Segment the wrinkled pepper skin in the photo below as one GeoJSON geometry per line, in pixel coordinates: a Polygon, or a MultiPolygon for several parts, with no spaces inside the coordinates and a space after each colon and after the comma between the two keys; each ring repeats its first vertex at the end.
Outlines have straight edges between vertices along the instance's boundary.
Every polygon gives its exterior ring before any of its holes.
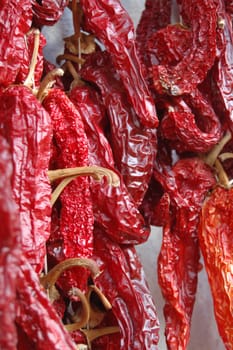
{"type": "Polygon", "coordinates": [[[227,350],[233,349],[233,315],[232,300],[233,296],[232,283],[233,274],[232,267],[233,245],[232,234],[233,236],[233,223],[232,219],[233,211],[233,189],[228,189],[218,186],[206,198],[201,211],[199,229],[199,234],[200,248],[204,259],[204,263],[208,278],[213,300],[214,311],[219,333],[222,338],[227,350]]]}
{"type": "Polygon", "coordinates": [[[135,40],[134,25],[129,15],[118,0],[112,0],[107,2],[102,0],[93,0],[95,1],[82,0],[81,3],[85,18],[85,21],[88,29],[95,34],[98,39],[104,44],[108,52],[111,54],[114,65],[121,78],[122,82],[125,87],[128,97],[136,113],[140,119],[142,124],[149,127],[156,127],[158,123],[154,102],[152,98],[143,75],[140,61],[137,54],[135,40]]]}
{"type": "Polygon", "coordinates": [[[84,79],[97,85],[101,92],[102,99],[107,111],[107,115],[110,125],[110,129],[108,137],[110,141],[116,166],[122,175],[125,184],[137,207],[141,204],[143,198],[148,187],[148,184],[152,175],[154,158],[156,153],[156,129],[147,128],[142,125],[134,110],[129,103],[119,75],[115,70],[110,55],[106,52],[97,52],[94,56],[93,54],[83,67],[80,73],[84,79]]]}
{"type": "Polygon", "coordinates": [[[180,5],[180,12],[184,25],[190,28],[192,32],[192,43],[186,55],[175,65],[153,65],[152,72],[155,90],[159,93],[176,96],[191,92],[204,80],[207,73],[214,63],[216,55],[216,37],[217,17],[216,4],[214,0],[207,0],[194,2],[189,0],[181,0],[177,3],[180,5]]]}
{"type": "Polygon", "coordinates": [[[170,205],[167,209],[165,221],[163,228],[163,239],[158,261],[158,277],[162,292],[165,299],[164,314],[166,322],[165,332],[167,345],[168,349],[186,349],[190,338],[190,326],[197,285],[197,278],[199,267],[199,256],[198,229],[199,217],[203,201],[209,190],[215,186],[216,182],[215,178],[210,167],[205,164],[201,159],[195,158],[179,159],[168,173],[165,169],[163,174],[156,172],[155,177],[162,180],[161,182],[166,192],[170,198],[170,205]]]}
{"type": "Polygon", "coordinates": [[[112,310],[120,328],[120,332],[117,337],[119,343],[117,348],[120,350],[149,350],[157,350],[159,325],[155,307],[145,279],[144,273],[133,246],[122,248],[117,244],[112,242],[101,230],[96,229],[94,233],[94,257],[99,266],[101,271],[100,275],[95,278],[95,283],[101,290],[108,299],[112,305],[112,310]]]}
{"type": "Polygon", "coordinates": [[[44,264],[44,259],[46,252],[46,242],[50,235],[51,213],[51,188],[47,173],[49,165],[52,133],[50,116],[49,115],[34,96],[29,88],[22,86],[11,86],[5,90],[0,95],[1,110],[0,111],[0,119],[1,123],[0,132],[7,140],[10,146],[13,162],[13,172],[12,179],[13,197],[16,203],[19,212],[22,232],[22,249],[31,264],[38,273],[42,271],[44,264]]]}
{"type": "Polygon", "coordinates": [[[23,62],[25,53],[27,50],[24,37],[29,30],[31,26],[32,22],[32,17],[31,0],[24,0],[20,1],[20,7],[18,0],[2,0],[0,4],[0,15],[1,19],[0,26],[1,37],[0,58],[0,86],[6,87],[10,84],[14,83],[21,66],[21,62],[23,62]]]}
{"type": "Polygon", "coordinates": [[[1,135],[0,138],[0,171],[1,175],[0,188],[0,218],[1,222],[0,229],[0,296],[1,300],[0,309],[0,321],[1,325],[0,330],[0,348],[6,350],[17,350],[17,334],[15,324],[14,324],[16,308],[15,310],[16,281],[18,273],[21,252],[20,237],[21,233],[20,228],[19,218],[17,214],[17,209],[12,197],[11,178],[13,171],[12,160],[8,143],[1,135]]]}
{"type": "Polygon", "coordinates": [[[105,135],[101,126],[97,123],[102,118],[103,114],[98,101],[94,98],[90,88],[86,86],[82,87],[73,88],[70,94],[70,98],[75,105],[83,120],[88,141],[89,153],[89,160],[90,164],[98,165],[112,170],[118,174],[120,179],[120,185],[117,187],[110,186],[105,183],[100,183],[90,179],[95,220],[103,227],[107,235],[114,241],[121,244],[137,244],[146,241],[150,232],[150,228],[146,225],[143,217],[140,213],[128,192],[121,175],[114,166],[114,160],[111,147],[105,135]]]}
{"type": "Polygon", "coordinates": [[[75,350],[76,348],[71,337],[62,325],[61,321],[40,284],[38,276],[24,257],[22,257],[17,282],[17,292],[16,307],[17,313],[16,318],[16,322],[24,331],[31,341],[35,342],[35,350],[45,350],[49,349],[58,350],[75,350]]]}
{"type": "Polygon", "coordinates": [[[44,25],[48,26],[52,26],[53,25],[59,20],[63,13],[65,8],[68,4],[68,0],[60,0],[56,1],[50,0],[41,0],[43,1],[35,0],[31,0],[33,15],[33,23],[36,27],[40,27],[44,25]]]}

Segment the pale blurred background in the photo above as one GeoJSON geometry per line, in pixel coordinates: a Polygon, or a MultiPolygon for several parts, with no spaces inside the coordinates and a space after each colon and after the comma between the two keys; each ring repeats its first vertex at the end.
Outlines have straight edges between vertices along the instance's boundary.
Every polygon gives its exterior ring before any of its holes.
{"type": "MultiPolygon", "coordinates": [[[[225,348],[218,334],[213,313],[212,301],[206,275],[203,269],[199,274],[197,298],[194,310],[191,332],[191,339],[187,350],[224,350],[225,348]]],[[[157,281],[157,259],[161,244],[162,236],[162,232],[160,228],[152,227],[151,236],[147,242],[137,247],[137,249],[142,261],[153,298],[155,303],[160,321],[161,327],[160,335],[159,350],[167,350],[164,335],[163,300],[157,281]]],[[[63,38],[73,34],[72,20],[70,11],[66,10],[58,23],[52,27],[44,28],[43,32],[47,40],[47,45],[44,50],[44,54],[51,62],[56,63],[56,56],[63,53],[63,38]]],[[[136,26],[139,20],[142,11],[144,7],[144,1],[136,0],[122,0],[122,3],[130,14],[136,26]]]]}

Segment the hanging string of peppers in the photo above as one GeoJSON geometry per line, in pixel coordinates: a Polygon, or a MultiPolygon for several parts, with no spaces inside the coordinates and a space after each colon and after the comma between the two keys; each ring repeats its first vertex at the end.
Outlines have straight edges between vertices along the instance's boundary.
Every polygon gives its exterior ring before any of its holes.
{"type": "Polygon", "coordinates": [[[232,139],[233,55],[232,3],[221,0],[202,1],[176,0],[177,23],[173,20],[174,1],[147,0],[136,30],[131,18],[119,0],[100,1],[72,0],[46,1],[28,0],[3,0],[0,8],[1,20],[0,73],[0,165],[1,173],[0,194],[0,280],[0,321],[0,348],[6,350],[48,349],[77,350],[157,350],[159,341],[159,321],[154,300],[135,246],[148,240],[151,225],[163,227],[163,239],[157,267],[159,284],[164,298],[165,334],[168,349],[187,350],[198,279],[201,254],[208,275],[217,326],[226,349],[233,349],[232,290],[233,286],[232,223],[232,209],[233,143],[232,139]],[[43,34],[43,26],[52,26],[59,21],[65,9],[72,12],[73,35],[64,38],[64,53],[57,57],[57,67],[48,61],[42,53],[47,41],[43,34]]]}

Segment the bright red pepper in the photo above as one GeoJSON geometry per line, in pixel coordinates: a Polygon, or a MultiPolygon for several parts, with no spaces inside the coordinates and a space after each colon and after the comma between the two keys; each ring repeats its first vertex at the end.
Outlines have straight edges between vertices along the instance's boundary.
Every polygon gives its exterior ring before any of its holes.
{"type": "Polygon", "coordinates": [[[59,0],[55,1],[51,0],[31,0],[33,15],[33,23],[36,27],[40,27],[44,25],[49,26],[51,26],[55,24],[59,20],[63,13],[65,8],[68,4],[68,0],[59,0]]]}

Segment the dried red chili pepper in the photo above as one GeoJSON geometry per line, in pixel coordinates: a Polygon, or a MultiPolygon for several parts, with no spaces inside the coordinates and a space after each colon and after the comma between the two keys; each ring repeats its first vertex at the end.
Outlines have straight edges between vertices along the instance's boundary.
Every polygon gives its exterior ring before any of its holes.
{"type": "Polygon", "coordinates": [[[16,322],[24,331],[31,340],[35,343],[36,349],[40,350],[44,350],[49,348],[53,349],[75,350],[76,347],[70,336],[65,329],[50,302],[45,292],[41,286],[37,275],[25,258],[22,257],[17,282],[17,309],[16,322]]]}
{"type": "Polygon", "coordinates": [[[193,2],[189,0],[179,0],[180,12],[184,25],[188,26],[192,32],[192,44],[187,52],[175,66],[167,65],[153,65],[152,70],[154,85],[155,90],[159,93],[164,93],[176,96],[192,92],[204,79],[209,69],[213,66],[216,55],[216,33],[217,19],[216,2],[213,0],[211,1],[193,2]]]}
{"type": "Polygon", "coordinates": [[[161,122],[161,132],[166,139],[171,140],[171,145],[179,152],[189,151],[190,152],[201,152],[203,153],[208,151],[220,140],[222,133],[221,124],[210,103],[204,97],[197,88],[190,94],[182,97],[178,97],[166,102],[167,106],[167,111],[161,122]]]}
{"type": "Polygon", "coordinates": [[[92,93],[90,88],[86,86],[73,88],[69,96],[77,108],[77,111],[81,114],[85,127],[86,134],[88,139],[89,155],[89,160],[90,164],[96,164],[115,171],[119,175],[120,183],[119,187],[114,187],[99,183],[91,180],[91,190],[95,216],[95,220],[105,228],[106,233],[116,242],[124,244],[136,244],[145,241],[148,237],[150,230],[146,225],[142,216],[131,199],[121,176],[114,167],[114,161],[111,148],[98,121],[102,118],[102,109],[92,93]]]}
{"type": "Polygon", "coordinates": [[[186,349],[190,335],[190,326],[197,285],[197,276],[199,268],[199,256],[198,231],[199,216],[204,199],[208,191],[215,185],[216,181],[211,169],[201,159],[195,158],[187,158],[178,160],[168,173],[165,167],[162,174],[156,171],[155,176],[162,184],[166,192],[170,198],[170,205],[167,209],[166,217],[165,218],[166,222],[163,228],[163,238],[162,245],[158,260],[158,275],[159,281],[165,301],[164,314],[166,322],[165,332],[168,349],[186,349]]]}
{"type": "Polygon", "coordinates": [[[156,0],[145,0],[145,7],[143,11],[139,20],[136,30],[136,44],[138,53],[141,60],[147,66],[149,66],[148,49],[148,43],[150,39],[153,35],[153,33],[157,32],[160,28],[163,28],[170,24],[171,16],[171,0],[166,0],[162,1],[156,0]]]}
{"type": "Polygon", "coordinates": [[[125,87],[127,94],[132,105],[142,124],[149,127],[156,127],[158,124],[154,103],[149,91],[144,77],[142,73],[141,65],[136,50],[134,28],[133,22],[128,14],[121,4],[119,0],[112,0],[107,3],[105,1],[95,0],[91,2],[86,0],[82,0],[81,3],[84,14],[87,27],[104,45],[109,52],[111,56],[116,69],[120,76],[125,87]]]}
{"type": "Polygon", "coordinates": [[[147,189],[149,181],[151,177],[153,168],[153,163],[156,151],[156,130],[144,127],[140,122],[132,107],[129,105],[125,90],[117,73],[112,63],[110,55],[106,52],[99,52],[92,55],[83,67],[80,73],[81,77],[86,80],[96,84],[101,92],[102,99],[107,111],[110,124],[109,136],[116,166],[122,175],[125,184],[137,207],[141,202],[147,189]]]}
{"type": "Polygon", "coordinates": [[[111,345],[110,349],[127,349],[131,350],[142,349],[157,349],[158,337],[158,321],[155,308],[148,288],[144,278],[144,274],[140,263],[133,247],[127,247],[123,249],[117,244],[108,239],[102,230],[96,229],[94,233],[94,255],[102,273],[95,278],[95,283],[109,300],[112,306],[112,311],[115,316],[120,328],[120,334],[110,336],[113,340],[107,340],[111,345]]]}
{"type": "Polygon", "coordinates": [[[51,206],[50,202],[51,192],[51,188],[47,173],[50,158],[51,130],[51,123],[50,116],[41,105],[32,93],[30,89],[24,86],[11,86],[3,91],[0,95],[1,107],[0,113],[1,127],[1,132],[6,138],[10,146],[13,160],[13,174],[12,179],[13,197],[17,205],[20,215],[20,219],[22,231],[22,249],[32,265],[37,272],[41,272],[44,264],[44,257],[46,253],[45,244],[50,234],[51,212],[51,206]]]}
{"type": "Polygon", "coordinates": [[[233,275],[232,268],[232,257],[233,251],[232,238],[233,226],[232,228],[233,198],[233,192],[232,188],[228,189],[218,186],[207,196],[203,204],[200,216],[199,233],[200,248],[204,259],[205,268],[207,273],[213,300],[215,318],[217,323],[219,333],[222,338],[225,345],[226,349],[232,349],[233,343],[233,335],[232,330],[233,326],[232,299],[232,279],[233,275]]]}
{"type": "Polygon", "coordinates": [[[24,56],[27,50],[25,44],[24,35],[27,33],[31,26],[32,21],[32,17],[31,0],[22,0],[19,7],[18,1],[13,0],[5,0],[1,2],[0,9],[0,13],[2,20],[0,24],[1,39],[0,60],[0,85],[5,87],[15,82],[16,77],[20,69],[21,64],[24,60],[24,56]]]}
{"type": "Polygon", "coordinates": [[[15,350],[17,345],[17,334],[14,322],[16,309],[15,308],[16,282],[21,254],[20,243],[20,235],[21,235],[19,219],[17,212],[16,206],[12,198],[11,177],[13,172],[12,161],[9,146],[4,138],[0,135],[0,170],[1,174],[0,189],[0,217],[1,221],[0,236],[0,271],[1,281],[0,296],[2,301],[0,307],[0,320],[1,324],[0,331],[0,348],[7,350],[15,350]]]}
{"type": "Polygon", "coordinates": [[[31,0],[33,15],[33,23],[36,27],[40,27],[44,25],[48,26],[52,26],[53,25],[59,20],[63,13],[65,8],[68,4],[68,0],[60,0],[56,1],[50,0],[31,0]]]}
{"type": "MultiPolygon", "coordinates": [[[[61,193],[59,203],[59,229],[63,242],[62,249],[60,249],[60,257],[56,256],[59,261],[64,258],[81,257],[91,257],[93,249],[93,228],[94,220],[91,196],[89,185],[89,179],[86,177],[78,177],[70,182],[61,193]]],[[[58,150],[58,158],[52,161],[57,169],[69,168],[88,165],[88,145],[83,123],[79,114],[73,104],[64,92],[59,89],[51,89],[43,101],[44,106],[51,116],[53,127],[53,138],[55,146],[58,150]]],[[[84,286],[86,285],[85,272],[81,271],[79,284],[84,279],[84,286]]]]}

